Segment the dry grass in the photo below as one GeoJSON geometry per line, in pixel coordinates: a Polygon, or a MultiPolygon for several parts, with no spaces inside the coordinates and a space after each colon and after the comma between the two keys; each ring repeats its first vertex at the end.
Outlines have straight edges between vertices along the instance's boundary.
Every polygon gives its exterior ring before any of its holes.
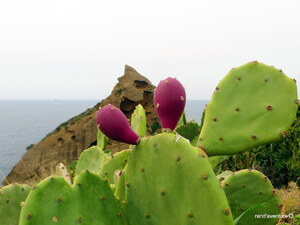
{"type": "MultiPolygon", "coordinates": [[[[300,189],[295,183],[291,182],[292,183],[289,183],[288,187],[283,189],[278,190],[278,193],[281,197],[282,198],[285,211],[284,214],[288,214],[292,213],[295,217],[298,215],[300,215],[300,189]]],[[[283,219],[280,224],[283,225],[283,224],[290,225],[299,225],[300,223],[300,219],[292,218],[294,219],[283,219]]]]}

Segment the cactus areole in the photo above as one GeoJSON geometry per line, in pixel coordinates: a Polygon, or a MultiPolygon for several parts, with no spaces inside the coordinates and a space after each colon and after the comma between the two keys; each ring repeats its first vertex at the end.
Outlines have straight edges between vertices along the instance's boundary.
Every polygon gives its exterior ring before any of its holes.
{"type": "Polygon", "coordinates": [[[131,128],[127,119],[120,109],[110,104],[98,110],[96,114],[96,122],[98,125],[100,130],[108,137],[114,140],[127,143],[130,144],[136,145],[139,141],[139,137],[131,128]]]}
{"type": "Polygon", "coordinates": [[[157,113],[163,127],[161,128],[174,130],[183,112],[185,106],[186,100],[186,95],[185,90],[181,83],[177,79],[168,77],[170,78],[161,81],[158,85],[154,93],[154,105],[157,113]]]}

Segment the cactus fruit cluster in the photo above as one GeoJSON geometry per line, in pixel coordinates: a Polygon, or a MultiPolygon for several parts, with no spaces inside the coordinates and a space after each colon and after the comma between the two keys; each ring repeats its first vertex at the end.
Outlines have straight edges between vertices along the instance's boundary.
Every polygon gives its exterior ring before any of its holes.
{"type": "Polygon", "coordinates": [[[177,79],[168,78],[160,82],[154,93],[154,105],[163,129],[162,133],[151,136],[146,134],[146,117],[142,106],[138,106],[132,116],[130,125],[126,117],[116,106],[108,105],[100,109],[96,114],[96,121],[99,129],[97,141],[97,145],[85,150],[78,160],[74,175],[71,180],[63,165],[58,166],[56,175],[45,179],[32,189],[27,197],[28,191],[22,195],[22,187],[15,186],[14,194],[5,194],[14,188],[8,186],[0,190],[0,224],[39,225],[57,224],[68,225],[110,225],[221,225],[275,225],[279,218],[261,219],[254,218],[259,214],[280,214],[282,205],[281,201],[268,178],[257,170],[242,170],[234,173],[226,171],[216,176],[220,171],[218,165],[230,155],[250,149],[254,146],[278,139],[289,127],[295,117],[298,103],[296,86],[293,80],[284,75],[281,71],[257,62],[251,62],[233,70],[219,83],[206,109],[201,126],[193,122],[187,122],[183,113],[186,99],[185,89],[177,79]],[[114,140],[131,144],[130,148],[113,155],[105,154],[104,150],[107,142],[106,136],[114,140]],[[13,222],[3,219],[5,214],[14,215],[13,222]],[[182,124],[177,125],[182,115],[182,124]],[[19,203],[25,200],[22,209],[19,203]],[[9,206],[10,201],[14,202],[13,206],[9,206]]]}

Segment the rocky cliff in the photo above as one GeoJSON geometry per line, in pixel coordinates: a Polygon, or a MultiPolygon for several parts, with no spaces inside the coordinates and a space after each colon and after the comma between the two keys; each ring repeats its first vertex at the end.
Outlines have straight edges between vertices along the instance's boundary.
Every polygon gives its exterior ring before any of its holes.
{"type": "MultiPolygon", "coordinates": [[[[118,79],[118,82],[113,89],[110,96],[90,109],[60,125],[56,130],[51,133],[25,153],[6,178],[3,184],[15,182],[21,183],[34,184],[40,181],[51,174],[57,164],[61,162],[67,165],[78,158],[81,152],[85,149],[96,144],[97,128],[95,120],[95,114],[98,108],[106,105],[110,103],[120,108],[129,119],[137,104],[142,104],[146,112],[148,128],[150,133],[155,131],[158,127],[157,117],[152,102],[154,87],[148,79],[141,75],[131,67],[126,65],[124,75],[118,79]]],[[[127,148],[128,144],[119,143],[109,140],[107,148],[114,152],[127,148]]]]}

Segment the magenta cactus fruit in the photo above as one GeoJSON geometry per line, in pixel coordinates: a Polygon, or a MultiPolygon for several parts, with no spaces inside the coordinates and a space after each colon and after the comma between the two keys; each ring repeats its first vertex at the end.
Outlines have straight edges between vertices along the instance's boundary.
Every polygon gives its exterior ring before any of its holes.
{"type": "Polygon", "coordinates": [[[120,109],[113,105],[110,104],[98,110],[96,114],[96,121],[98,125],[100,130],[108,137],[114,140],[127,143],[130,144],[136,145],[140,139],[138,135],[132,130],[127,119],[120,109]]]}
{"type": "Polygon", "coordinates": [[[161,81],[158,85],[154,93],[154,105],[159,118],[161,122],[163,128],[165,129],[170,128],[168,129],[174,130],[183,112],[185,106],[186,100],[186,95],[185,90],[181,83],[177,79],[168,77],[167,79],[161,81]]]}

